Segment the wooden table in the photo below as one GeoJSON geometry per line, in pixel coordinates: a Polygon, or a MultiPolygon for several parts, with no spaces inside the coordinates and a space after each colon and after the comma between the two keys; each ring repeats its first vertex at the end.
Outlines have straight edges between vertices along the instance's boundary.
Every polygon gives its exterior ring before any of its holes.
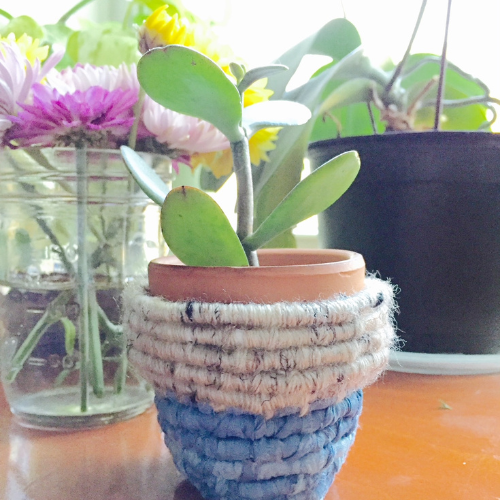
{"type": "MultiPolygon", "coordinates": [[[[365,392],[365,405],[356,441],[344,466],[338,475],[326,500],[500,500],[500,375],[444,377],[388,373],[365,392]]],[[[96,430],[70,433],[48,433],[31,431],[19,427],[11,417],[3,396],[0,400],[0,500],[201,500],[200,496],[175,470],[169,452],[163,444],[154,409],[132,420],[96,430]]]]}

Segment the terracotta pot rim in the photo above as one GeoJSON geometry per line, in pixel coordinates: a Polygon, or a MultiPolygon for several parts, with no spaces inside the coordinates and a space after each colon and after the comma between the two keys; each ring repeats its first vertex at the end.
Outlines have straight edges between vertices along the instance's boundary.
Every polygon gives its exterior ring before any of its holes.
{"type": "Polygon", "coordinates": [[[161,257],[150,262],[148,271],[150,293],[154,296],[160,296],[172,301],[183,301],[190,300],[227,303],[233,302],[246,303],[271,303],[283,301],[312,301],[331,298],[339,294],[351,295],[364,289],[365,263],[361,254],[347,250],[329,249],[267,249],[258,252],[262,265],[258,267],[203,267],[185,266],[175,257],[161,257]],[[275,265],[280,259],[288,259],[291,263],[275,265]]]}
{"type": "Polygon", "coordinates": [[[306,249],[285,248],[281,249],[266,249],[258,250],[259,257],[274,256],[294,256],[299,254],[305,257],[324,257],[325,261],[308,262],[310,263],[269,265],[232,267],[226,266],[207,266],[201,267],[184,265],[178,258],[172,255],[155,258],[150,263],[150,265],[172,266],[176,268],[182,268],[189,271],[194,270],[220,270],[229,271],[232,269],[245,272],[254,273],[261,272],[265,269],[276,269],[301,268],[315,266],[322,268],[326,266],[334,266],[347,269],[353,269],[364,263],[362,255],[354,251],[339,249],[306,249]],[[332,260],[329,258],[340,257],[344,258],[332,260]]]}

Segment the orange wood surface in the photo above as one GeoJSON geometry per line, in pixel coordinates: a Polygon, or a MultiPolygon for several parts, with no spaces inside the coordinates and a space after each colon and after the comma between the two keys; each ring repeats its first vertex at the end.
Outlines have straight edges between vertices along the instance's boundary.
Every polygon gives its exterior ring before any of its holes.
{"type": "MultiPolygon", "coordinates": [[[[365,404],[356,441],[345,464],[327,496],[327,500],[500,500],[500,375],[444,377],[388,373],[365,392],[365,404]]],[[[200,496],[175,470],[169,452],[163,444],[154,409],[132,420],[96,430],[67,433],[48,433],[23,429],[15,423],[4,400],[0,396],[0,499],[12,500],[201,500],[200,496]]]]}

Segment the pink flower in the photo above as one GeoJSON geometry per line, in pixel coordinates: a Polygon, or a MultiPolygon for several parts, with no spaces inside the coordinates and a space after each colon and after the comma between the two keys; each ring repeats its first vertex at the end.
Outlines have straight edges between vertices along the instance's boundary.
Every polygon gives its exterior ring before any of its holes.
{"type": "Polygon", "coordinates": [[[37,82],[41,81],[46,75],[60,60],[63,54],[60,51],[54,54],[44,63],[43,68],[37,58],[33,64],[23,55],[17,45],[8,41],[4,41],[0,43],[0,139],[8,128],[12,127],[12,121],[10,117],[17,114],[19,109],[19,105],[29,101],[31,88],[37,82]]]}
{"type": "Polygon", "coordinates": [[[180,114],[165,108],[158,104],[147,96],[144,103],[143,116],[143,121],[146,128],[156,139],[160,143],[164,144],[170,149],[180,150],[190,154],[211,152],[223,150],[229,148],[229,142],[225,136],[215,127],[209,123],[196,118],[180,114]]]}
{"type": "Polygon", "coordinates": [[[6,133],[6,139],[12,144],[13,140],[18,146],[30,146],[35,145],[48,147],[57,146],[81,146],[86,143],[89,147],[108,148],[115,148],[126,142],[133,120],[133,106],[137,100],[136,90],[123,90],[119,88],[111,91],[95,86],[89,87],[86,91],[77,90],[72,93],[62,94],[56,89],[36,83],[33,87],[33,104],[21,104],[22,110],[17,117],[9,117],[16,124],[6,133]]]}
{"type": "Polygon", "coordinates": [[[48,84],[58,90],[61,94],[72,93],[78,90],[83,91],[87,90],[91,87],[96,86],[112,91],[117,89],[128,90],[135,90],[138,95],[140,86],[137,77],[137,72],[135,64],[131,65],[121,64],[118,68],[110,66],[102,66],[98,67],[88,64],[78,64],[73,68],[67,68],[60,72],[54,72],[49,75],[47,79],[48,84]]]}

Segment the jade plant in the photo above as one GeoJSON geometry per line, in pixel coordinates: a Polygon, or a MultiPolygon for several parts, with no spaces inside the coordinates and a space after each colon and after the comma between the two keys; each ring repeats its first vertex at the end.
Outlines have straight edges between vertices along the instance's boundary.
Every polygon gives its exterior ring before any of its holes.
{"type": "Polygon", "coordinates": [[[311,118],[311,111],[301,103],[281,100],[263,102],[244,108],[242,103],[245,90],[255,81],[287,70],[284,65],[272,65],[249,70],[235,63],[231,65],[234,82],[209,58],[193,49],[178,45],[171,45],[150,50],[140,60],[138,66],[138,78],[143,89],[152,99],[168,109],[204,120],[216,126],[230,142],[237,185],[237,227],[235,232],[221,209],[208,194],[195,188],[182,186],[168,192],[166,185],[133,150],[125,146],[120,149],[130,171],[144,192],[161,207],[161,226],[164,237],[172,252],[184,263],[191,266],[237,266],[258,265],[256,250],[286,230],[329,207],[345,192],[357,176],[360,166],[359,158],[356,152],[347,152],[329,161],[296,185],[273,211],[254,229],[253,185],[248,143],[249,138],[258,130],[268,127],[301,126],[311,118]]]}

